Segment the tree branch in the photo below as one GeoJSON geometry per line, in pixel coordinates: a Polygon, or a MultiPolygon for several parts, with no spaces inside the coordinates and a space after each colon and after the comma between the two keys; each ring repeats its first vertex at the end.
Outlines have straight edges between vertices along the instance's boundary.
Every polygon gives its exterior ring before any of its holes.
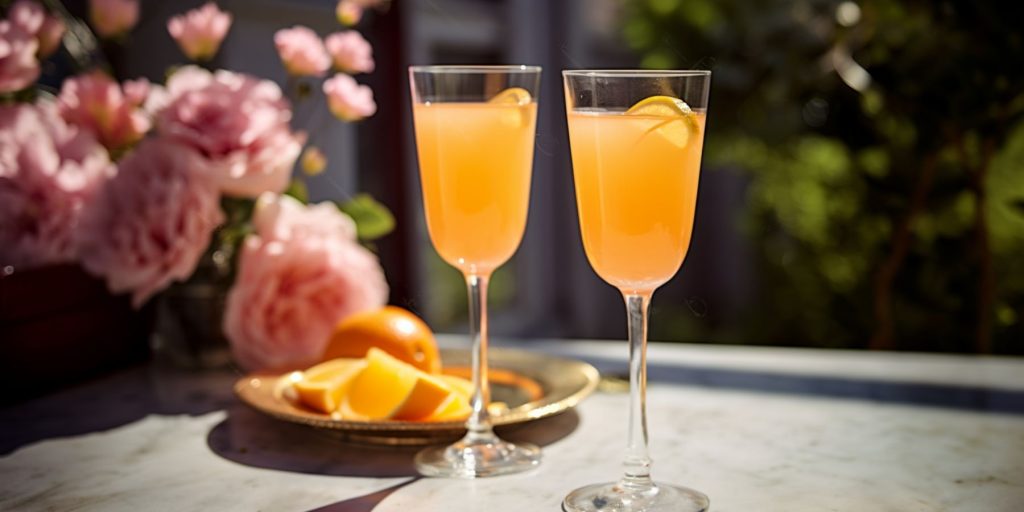
{"type": "Polygon", "coordinates": [[[929,153],[925,157],[913,188],[910,204],[902,219],[892,233],[890,240],[890,252],[875,274],[874,287],[875,305],[874,303],[875,330],[869,342],[869,348],[874,350],[891,349],[895,347],[892,307],[893,284],[896,276],[902,267],[912,239],[912,225],[916,218],[924,208],[934,177],[937,165],[937,153],[929,153]]]}

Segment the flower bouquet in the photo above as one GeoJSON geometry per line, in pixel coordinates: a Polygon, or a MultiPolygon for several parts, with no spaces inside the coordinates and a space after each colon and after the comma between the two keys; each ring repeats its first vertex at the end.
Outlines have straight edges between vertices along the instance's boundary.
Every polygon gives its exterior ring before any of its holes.
{"type": "MultiPolygon", "coordinates": [[[[139,17],[139,0],[90,0],[87,23],[70,15],[58,1],[18,0],[7,5],[0,26],[0,298],[5,310],[33,295],[42,303],[57,302],[76,266],[84,270],[79,287],[94,291],[89,282],[102,282],[111,298],[141,311],[156,309],[156,338],[172,345],[225,337],[234,360],[249,370],[306,365],[319,356],[334,325],[350,314],[384,305],[389,290],[377,257],[364,245],[393,228],[391,213],[367,195],[356,195],[346,201],[308,204],[304,178],[324,171],[327,163],[315,140],[316,127],[296,126],[292,104],[323,102],[337,121],[354,122],[375,114],[373,92],[351,75],[374,70],[371,45],[354,29],[341,30],[323,39],[309,28],[298,26],[277,31],[274,42],[289,79],[284,89],[273,81],[208,65],[232,26],[232,17],[212,2],[167,20],[167,30],[190,62],[171,69],[162,85],[143,79],[117,81],[96,55],[100,48],[127,42],[139,17]],[[40,84],[40,77],[55,59],[76,69],[54,89],[40,84]],[[45,278],[58,268],[64,278],[45,278]]],[[[46,344],[75,337],[75,332],[60,332],[45,340],[22,334],[21,317],[46,324],[54,318],[45,314],[16,317],[0,313],[5,355],[16,352],[11,345],[33,345],[46,354],[46,344]]],[[[345,0],[338,4],[338,22],[350,26],[379,1],[345,0]]],[[[6,358],[12,369],[38,367],[29,356],[25,362],[6,358]]],[[[143,316],[121,314],[111,318],[139,320],[143,316]]]]}

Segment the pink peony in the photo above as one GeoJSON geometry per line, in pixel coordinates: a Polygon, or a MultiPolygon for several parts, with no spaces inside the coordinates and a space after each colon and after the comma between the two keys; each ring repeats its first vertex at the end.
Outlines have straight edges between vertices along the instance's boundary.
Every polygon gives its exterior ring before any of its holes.
{"type": "Polygon", "coordinates": [[[230,196],[255,197],[266,191],[280,192],[285,189],[303,144],[303,137],[292,132],[289,125],[291,114],[290,108],[279,87],[272,82],[223,70],[213,73],[188,65],[171,76],[163,93],[164,99],[152,102],[166,104],[156,114],[158,132],[172,139],[195,149],[211,163],[207,170],[215,174],[222,192],[230,196]]]}
{"type": "Polygon", "coordinates": [[[139,141],[151,127],[150,119],[142,108],[149,87],[147,81],[126,82],[123,87],[102,72],[98,71],[66,80],[61,89],[58,100],[61,115],[69,122],[91,131],[108,150],[115,151],[124,149],[139,141]]]}
{"type": "Polygon", "coordinates": [[[331,34],[325,40],[325,45],[333,60],[334,67],[338,70],[350,73],[371,73],[374,69],[375,65],[372,55],[372,46],[358,31],[350,30],[331,34]]]}
{"type": "Polygon", "coordinates": [[[338,74],[324,82],[323,90],[328,102],[328,106],[333,114],[340,119],[346,121],[356,121],[372,115],[376,112],[376,105],[373,99],[373,92],[368,86],[360,85],[350,76],[343,74],[338,74]]]}
{"type": "Polygon", "coordinates": [[[65,123],[51,104],[31,105],[0,106],[0,267],[8,265],[25,268],[72,261],[78,255],[74,238],[84,206],[92,200],[100,186],[114,171],[106,152],[89,134],[65,123]]]}
{"type": "Polygon", "coordinates": [[[232,23],[232,15],[222,11],[211,1],[201,7],[189,11],[183,15],[172,17],[168,22],[167,27],[168,31],[188,58],[198,61],[205,61],[210,59],[216,54],[232,23]]]}
{"type": "Polygon", "coordinates": [[[83,266],[89,271],[106,279],[108,288],[115,293],[132,292],[132,306],[139,308],[154,294],[168,286],[174,280],[184,280],[193,273],[200,258],[209,244],[214,230],[224,220],[215,183],[202,170],[206,163],[193,149],[158,138],[145,140],[120,163],[118,175],[103,188],[98,198],[86,211],[79,237],[83,266]]]}
{"type": "Polygon", "coordinates": [[[37,54],[41,58],[45,58],[53,54],[60,45],[66,27],[62,20],[55,16],[49,15],[36,0],[17,0],[9,10],[9,20],[25,32],[37,38],[38,44],[37,54]]]}
{"type": "Polygon", "coordinates": [[[290,368],[313,364],[322,356],[331,333],[337,323],[351,314],[383,306],[387,299],[388,287],[377,258],[354,240],[355,227],[352,221],[329,202],[307,207],[290,197],[267,194],[259,199],[254,216],[256,231],[246,239],[241,253],[238,277],[228,295],[223,326],[239,365],[252,370],[290,368]]]}
{"type": "Polygon", "coordinates": [[[326,50],[322,41],[313,30],[303,26],[296,26],[289,29],[283,29],[276,32],[274,42],[281,60],[289,74],[297,76],[323,76],[331,64],[331,59],[326,50]]]}
{"type": "Polygon", "coordinates": [[[36,55],[39,48],[39,43],[34,33],[27,31],[23,21],[33,23],[33,18],[15,21],[11,19],[0,21],[0,93],[5,93],[21,90],[33,84],[40,74],[40,67],[36,55]]]}
{"type": "Polygon", "coordinates": [[[131,30],[139,22],[139,0],[89,0],[89,14],[92,25],[99,36],[106,38],[118,36],[131,30]]]}

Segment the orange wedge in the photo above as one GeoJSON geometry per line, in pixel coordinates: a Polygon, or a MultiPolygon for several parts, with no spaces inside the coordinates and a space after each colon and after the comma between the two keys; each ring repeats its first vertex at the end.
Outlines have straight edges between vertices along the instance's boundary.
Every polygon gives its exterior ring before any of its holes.
{"type": "Polygon", "coordinates": [[[446,402],[429,416],[423,419],[423,421],[458,421],[465,420],[472,411],[467,398],[457,392],[451,395],[446,402]]]}
{"type": "Polygon", "coordinates": [[[303,372],[301,380],[295,382],[293,386],[301,403],[315,410],[329,414],[338,409],[353,379],[366,365],[365,361],[358,359],[339,358],[321,363],[303,372]]]}
{"type": "Polygon", "coordinates": [[[473,382],[459,376],[449,375],[439,375],[438,377],[443,381],[457,393],[462,396],[468,401],[472,396],[474,392],[473,382]]]}
{"type": "Polygon", "coordinates": [[[340,407],[341,414],[345,419],[364,420],[395,419],[400,420],[421,420],[430,416],[457,394],[447,383],[441,379],[430,375],[398,359],[384,351],[374,347],[367,352],[365,369],[354,379],[340,407]]]}
{"type": "Polygon", "coordinates": [[[396,420],[420,420],[430,416],[452,397],[458,395],[444,381],[422,373],[418,377],[415,385],[403,402],[391,413],[389,417],[396,420]]]}

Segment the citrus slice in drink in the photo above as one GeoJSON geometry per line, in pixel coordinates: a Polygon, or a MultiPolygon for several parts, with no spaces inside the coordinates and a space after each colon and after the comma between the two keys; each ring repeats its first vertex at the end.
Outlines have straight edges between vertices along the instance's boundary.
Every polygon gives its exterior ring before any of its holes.
{"type": "Polygon", "coordinates": [[[352,381],[367,364],[363,359],[338,358],[327,361],[314,366],[303,372],[301,380],[295,382],[293,386],[301,403],[315,410],[329,414],[338,409],[352,381]]]}
{"type": "Polygon", "coordinates": [[[661,135],[678,147],[686,147],[691,137],[699,133],[700,127],[695,114],[689,106],[680,99],[669,96],[659,95],[646,98],[636,103],[626,111],[626,115],[642,116],[664,118],[662,122],[649,129],[647,133],[655,132],[661,135]]]}
{"type": "Polygon", "coordinates": [[[512,87],[504,89],[488,100],[488,103],[495,104],[525,105],[531,102],[531,95],[527,90],[517,87],[512,87]]]}
{"type": "Polygon", "coordinates": [[[503,90],[488,100],[489,104],[502,106],[504,111],[500,118],[504,125],[517,128],[525,126],[530,117],[525,107],[529,105],[531,101],[531,95],[527,90],[517,87],[512,87],[503,90]]]}

